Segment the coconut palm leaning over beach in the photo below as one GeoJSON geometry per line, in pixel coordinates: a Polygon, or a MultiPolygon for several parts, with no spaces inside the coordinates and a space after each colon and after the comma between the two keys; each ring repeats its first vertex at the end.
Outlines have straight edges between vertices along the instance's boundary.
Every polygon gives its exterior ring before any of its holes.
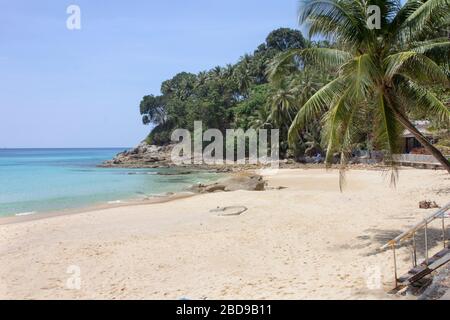
{"type": "Polygon", "coordinates": [[[400,1],[375,0],[309,0],[300,4],[299,22],[308,26],[310,36],[320,36],[334,41],[336,48],[311,48],[290,50],[277,57],[269,67],[269,75],[274,81],[286,75],[285,66],[295,61],[302,67],[311,65],[328,70],[336,70],[337,77],[317,91],[299,110],[289,130],[290,141],[296,138],[296,132],[315,117],[321,117],[324,124],[324,136],[327,146],[326,163],[330,166],[334,153],[341,152],[341,178],[350,154],[353,140],[363,120],[369,114],[373,115],[373,123],[366,123],[371,127],[376,138],[378,148],[384,150],[386,159],[390,160],[400,149],[399,140],[403,128],[408,129],[425,148],[431,154],[450,172],[450,163],[413,125],[408,114],[416,109],[424,110],[446,124],[450,122],[450,110],[428,90],[426,86],[438,84],[449,87],[449,62],[450,42],[447,34],[442,35],[450,20],[450,0],[408,1],[402,6],[400,1]],[[367,21],[369,15],[366,10],[373,4],[381,8],[381,29],[369,29],[367,21]]]}

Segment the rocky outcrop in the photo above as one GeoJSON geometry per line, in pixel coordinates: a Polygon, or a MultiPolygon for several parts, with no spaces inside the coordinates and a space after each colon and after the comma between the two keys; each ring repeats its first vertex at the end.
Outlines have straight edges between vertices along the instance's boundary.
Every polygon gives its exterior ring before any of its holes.
{"type": "Polygon", "coordinates": [[[120,153],[115,156],[112,160],[108,160],[101,164],[102,167],[118,167],[141,168],[145,168],[166,167],[170,166],[171,162],[171,152],[173,147],[172,145],[162,146],[150,145],[145,142],[143,142],[134,148],[120,153]]]}
{"type": "MultiPolygon", "coordinates": [[[[226,172],[243,170],[255,168],[255,165],[241,165],[237,166],[229,165],[219,165],[197,164],[181,164],[175,165],[171,159],[171,153],[174,146],[173,144],[164,146],[150,145],[145,142],[142,142],[136,147],[117,154],[113,159],[105,161],[98,166],[103,167],[111,167],[134,168],[148,168],[171,167],[184,168],[186,169],[191,168],[197,170],[207,170],[219,172],[226,172]]],[[[181,173],[172,173],[176,175],[181,173]]]]}
{"type": "Polygon", "coordinates": [[[261,191],[265,190],[265,182],[262,177],[262,176],[254,174],[242,172],[241,173],[237,173],[219,180],[216,182],[208,185],[200,184],[196,185],[191,188],[191,191],[198,193],[202,193],[221,192],[241,190],[257,191],[261,191]]]}

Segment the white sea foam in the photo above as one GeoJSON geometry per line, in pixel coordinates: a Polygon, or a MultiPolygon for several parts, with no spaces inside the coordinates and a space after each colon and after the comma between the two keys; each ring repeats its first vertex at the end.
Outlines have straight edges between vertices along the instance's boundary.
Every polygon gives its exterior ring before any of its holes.
{"type": "Polygon", "coordinates": [[[118,204],[124,202],[121,200],[115,200],[113,201],[109,201],[106,203],[111,204],[118,204]]]}
{"type": "Polygon", "coordinates": [[[31,212],[27,212],[19,213],[15,214],[15,216],[23,216],[32,215],[36,213],[35,211],[29,211],[31,212]]]}
{"type": "Polygon", "coordinates": [[[157,175],[161,173],[156,172],[147,172],[131,171],[133,172],[128,172],[125,174],[130,175],[157,175]]]}

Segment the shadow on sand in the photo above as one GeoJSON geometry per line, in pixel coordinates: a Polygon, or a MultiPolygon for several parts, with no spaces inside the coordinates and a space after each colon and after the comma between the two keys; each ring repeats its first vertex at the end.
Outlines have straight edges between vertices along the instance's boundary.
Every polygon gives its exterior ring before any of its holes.
{"type": "MultiPolygon", "coordinates": [[[[378,248],[382,246],[402,233],[405,230],[389,229],[369,229],[365,231],[370,235],[359,236],[358,240],[370,241],[372,244],[375,243],[377,248],[372,250],[367,253],[368,256],[376,254],[381,252],[378,248]]],[[[432,249],[437,246],[443,247],[442,234],[442,228],[428,227],[427,234],[428,244],[428,248],[432,249]]],[[[416,232],[415,236],[417,255],[420,260],[425,254],[425,233],[423,228],[416,232]]],[[[396,249],[406,247],[412,250],[412,245],[413,243],[412,238],[402,242],[396,249]]],[[[449,235],[449,231],[447,226],[445,235],[448,244],[449,235]]],[[[391,250],[388,248],[382,251],[391,250]]]]}

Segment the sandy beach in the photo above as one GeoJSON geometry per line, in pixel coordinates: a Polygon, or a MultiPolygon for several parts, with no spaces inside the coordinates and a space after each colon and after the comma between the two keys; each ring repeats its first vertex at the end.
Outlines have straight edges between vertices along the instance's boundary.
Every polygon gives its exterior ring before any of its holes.
{"type": "MultiPolygon", "coordinates": [[[[419,209],[418,202],[427,199],[442,205],[449,201],[450,179],[445,171],[405,169],[399,171],[399,181],[395,189],[390,187],[388,177],[378,170],[352,170],[347,173],[347,186],[343,193],[339,191],[338,172],[319,169],[281,169],[276,175],[264,177],[268,182],[267,191],[239,191],[202,194],[169,202],[111,208],[16,223],[0,225],[0,299],[178,299],[182,298],[195,299],[393,299],[385,292],[393,287],[392,252],[378,252],[378,247],[436,209],[419,209]],[[210,210],[218,206],[245,206],[249,209],[238,216],[219,216],[210,210]],[[79,267],[81,284],[79,289],[67,287],[73,274],[66,273],[79,267]]],[[[399,269],[404,272],[410,267],[409,250],[405,247],[398,250],[399,269]]],[[[438,237],[440,231],[438,222],[430,231],[438,237]]],[[[432,241],[433,250],[437,250],[443,245],[438,241],[432,241]]]]}

